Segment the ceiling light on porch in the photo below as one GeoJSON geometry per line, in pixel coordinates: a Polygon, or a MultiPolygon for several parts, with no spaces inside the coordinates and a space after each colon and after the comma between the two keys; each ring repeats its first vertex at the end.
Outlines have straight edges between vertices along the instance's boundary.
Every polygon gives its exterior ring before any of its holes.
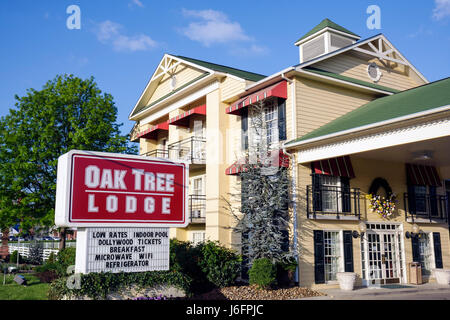
{"type": "Polygon", "coordinates": [[[422,161],[431,160],[432,158],[432,151],[419,151],[421,152],[417,152],[413,153],[413,160],[416,161],[422,161]]]}

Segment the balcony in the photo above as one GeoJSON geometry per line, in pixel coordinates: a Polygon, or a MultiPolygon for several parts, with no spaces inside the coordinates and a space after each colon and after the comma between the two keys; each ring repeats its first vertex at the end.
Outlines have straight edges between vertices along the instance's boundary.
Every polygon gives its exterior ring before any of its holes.
{"type": "Polygon", "coordinates": [[[151,151],[144,154],[141,155],[143,156],[151,157],[164,158],[168,158],[168,150],[160,149],[155,149],[151,151]]]}
{"type": "Polygon", "coordinates": [[[448,215],[449,209],[448,204],[448,200],[447,196],[443,195],[418,194],[412,195],[408,193],[404,193],[405,217],[407,222],[432,223],[449,223],[448,215]]]}
{"type": "Polygon", "coordinates": [[[203,223],[203,225],[206,221],[206,196],[204,195],[190,195],[189,198],[189,207],[190,223],[203,223]]]}
{"type": "Polygon", "coordinates": [[[306,203],[307,211],[307,219],[340,220],[360,220],[360,188],[353,188],[334,186],[315,186],[309,185],[307,188],[307,205],[306,203]]]}
{"type": "Polygon", "coordinates": [[[200,164],[202,165],[206,163],[206,139],[194,136],[189,138],[173,143],[168,146],[168,152],[170,160],[175,160],[186,161],[191,164],[200,164]]]}

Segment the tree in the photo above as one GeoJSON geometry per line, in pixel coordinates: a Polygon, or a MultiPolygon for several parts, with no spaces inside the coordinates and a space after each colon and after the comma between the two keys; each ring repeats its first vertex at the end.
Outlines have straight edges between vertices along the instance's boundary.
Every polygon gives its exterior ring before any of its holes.
{"type": "Polygon", "coordinates": [[[43,86],[42,90],[29,89],[24,97],[15,96],[16,108],[10,110],[9,114],[0,119],[0,227],[3,229],[20,222],[22,230],[28,230],[35,225],[52,226],[54,222],[54,216],[57,168],[57,161],[59,156],[73,149],[136,154],[136,146],[129,146],[127,135],[121,135],[119,128],[123,124],[117,124],[117,109],[111,95],[102,92],[92,78],[83,80],[72,75],[58,75],[43,86]]]}
{"type": "Polygon", "coordinates": [[[264,120],[264,102],[252,106],[251,112],[250,123],[252,130],[252,136],[246,156],[239,161],[240,169],[240,190],[230,195],[227,207],[237,221],[235,231],[241,234],[241,250],[247,263],[246,268],[250,267],[256,259],[268,259],[274,264],[284,262],[291,258],[293,254],[289,244],[289,229],[290,217],[289,213],[290,193],[290,180],[289,171],[285,168],[279,167],[278,146],[269,145],[266,138],[267,134],[266,122],[264,120]]]}

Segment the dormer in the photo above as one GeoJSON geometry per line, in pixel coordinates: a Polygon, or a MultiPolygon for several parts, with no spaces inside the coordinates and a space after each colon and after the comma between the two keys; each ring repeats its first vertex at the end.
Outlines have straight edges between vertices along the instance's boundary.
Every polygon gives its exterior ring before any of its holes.
{"type": "Polygon", "coordinates": [[[300,63],[302,63],[312,59],[352,44],[359,40],[361,37],[328,19],[324,19],[322,22],[298,40],[295,45],[299,47],[300,59],[300,63]]]}

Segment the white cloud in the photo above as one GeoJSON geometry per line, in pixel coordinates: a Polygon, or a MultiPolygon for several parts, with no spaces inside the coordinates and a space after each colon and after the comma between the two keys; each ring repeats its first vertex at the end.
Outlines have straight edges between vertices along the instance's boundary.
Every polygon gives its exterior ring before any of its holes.
{"type": "Polygon", "coordinates": [[[436,20],[441,20],[445,18],[446,17],[450,16],[450,0],[435,0],[435,7],[433,10],[433,18],[436,20]]]}
{"type": "Polygon", "coordinates": [[[268,47],[261,46],[254,44],[252,44],[247,47],[238,47],[234,46],[229,49],[229,53],[233,54],[231,55],[242,56],[263,55],[268,53],[269,51],[268,47]]]}
{"type": "Polygon", "coordinates": [[[246,34],[238,22],[230,21],[228,17],[222,12],[209,9],[210,10],[191,10],[183,9],[182,12],[185,17],[190,18],[196,18],[200,20],[192,22],[186,27],[180,31],[192,41],[197,41],[208,47],[213,44],[220,43],[226,43],[240,41],[249,41],[254,40],[246,34]]]}
{"type": "Polygon", "coordinates": [[[140,34],[132,36],[128,36],[123,33],[123,26],[110,20],[105,21],[100,23],[96,30],[97,39],[101,42],[105,44],[111,44],[116,51],[142,51],[149,50],[157,46],[158,43],[145,34],[140,34]]]}
{"type": "Polygon", "coordinates": [[[143,3],[139,0],[132,0],[130,4],[129,2],[129,5],[130,7],[134,5],[138,6],[142,8],[144,7],[143,3]]]}
{"type": "Polygon", "coordinates": [[[148,36],[143,34],[131,37],[120,35],[113,41],[113,45],[116,50],[121,51],[143,51],[148,50],[157,46],[157,43],[148,36]]]}
{"type": "Polygon", "coordinates": [[[421,25],[419,29],[415,32],[408,35],[409,38],[414,38],[422,36],[432,36],[433,34],[432,30],[431,30],[427,28],[423,26],[425,25],[421,25]]]}

